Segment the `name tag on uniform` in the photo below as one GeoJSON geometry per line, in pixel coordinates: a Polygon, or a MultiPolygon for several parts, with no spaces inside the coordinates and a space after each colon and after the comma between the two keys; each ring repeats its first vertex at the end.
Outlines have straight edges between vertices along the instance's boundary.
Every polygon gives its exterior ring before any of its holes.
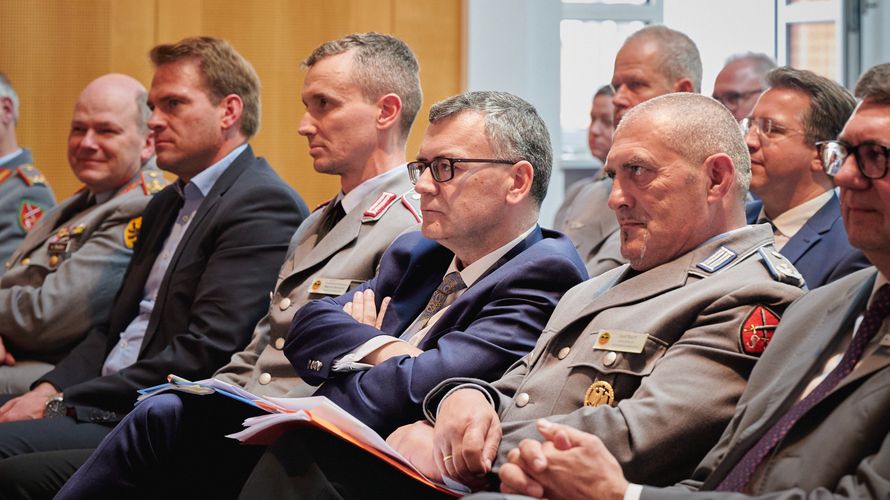
{"type": "Polygon", "coordinates": [[[886,334],[882,339],[880,343],[880,345],[886,347],[890,347],[890,334],[886,334]]]}
{"type": "Polygon", "coordinates": [[[620,330],[609,330],[602,330],[598,333],[598,337],[593,347],[594,350],[606,350],[631,353],[642,353],[649,335],[643,333],[639,333],[620,330]]]}
{"type": "Polygon", "coordinates": [[[316,278],[309,287],[309,294],[319,294],[336,296],[340,296],[347,292],[352,281],[348,279],[316,278]]]}

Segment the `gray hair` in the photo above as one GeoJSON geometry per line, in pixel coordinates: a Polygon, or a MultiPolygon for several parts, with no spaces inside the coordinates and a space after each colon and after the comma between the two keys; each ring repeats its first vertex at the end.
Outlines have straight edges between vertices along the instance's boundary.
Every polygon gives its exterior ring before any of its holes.
{"type": "Polygon", "coordinates": [[[419,76],[419,64],[412,50],[400,39],[384,34],[371,32],[350,34],[339,39],[328,41],[317,47],[303,63],[304,67],[311,67],[322,59],[354,50],[354,68],[351,76],[353,83],[359,87],[364,97],[372,102],[387,94],[396,94],[402,100],[401,123],[401,138],[406,139],[422,103],[422,91],[419,76]]]}
{"type": "Polygon", "coordinates": [[[778,66],[773,59],[773,58],[763,53],[747,52],[732,55],[726,60],[724,66],[737,62],[746,62],[750,63],[755,73],[763,77],[770,71],[778,66]]]}
{"type": "Polygon", "coordinates": [[[607,84],[599,88],[594,94],[593,99],[602,96],[614,96],[614,90],[611,85],[607,84]]]}
{"type": "Polygon", "coordinates": [[[0,72],[0,97],[8,97],[11,101],[13,105],[13,118],[17,123],[19,116],[19,98],[10,81],[4,73],[0,72]]]}
{"type": "Polygon", "coordinates": [[[658,42],[659,47],[660,60],[657,71],[672,83],[688,77],[692,81],[694,93],[701,93],[702,71],[702,65],[699,51],[695,43],[685,34],[662,25],[651,25],[643,28],[629,36],[625,44],[633,40],[651,39],[658,42]]]}
{"type": "Polygon", "coordinates": [[[808,110],[800,110],[802,114],[801,119],[804,127],[805,139],[808,143],[813,144],[818,141],[835,139],[842,129],[855,108],[856,102],[854,97],[844,87],[829,79],[807,70],[796,69],[786,66],[771,70],[767,75],[767,82],[770,88],[790,89],[799,91],[809,96],[811,102],[808,110]]]}
{"type": "Polygon", "coordinates": [[[746,197],[750,185],[751,173],[751,161],[747,145],[736,120],[723,105],[711,97],[690,93],[673,93],[651,99],[632,108],[619,123],[616,133],[638,119],[650,119],[652,114],[665,113],[671,119],[660,121],[668,127],[663,131],[670,149],[680,154],[693,165],[699,166],[711,155],[723,153],[731,158],[735,171],[735,179],[740,201],[746,197]]]}
{"type": "Polygon", "coordinates": [[[497,159],[516,161],[525,160],[532,164],[534,175],[531,191],[531,195],[539,207],[546,194],[552,166],[552,152],[549,132],[543,120],[532,105],[526,101],[510,93],[494,91],[472,91],[450,97],[433,105],[429,113],[429,120],[431,124],[465,111],[474,111],[482,113],[485,117],[485,134],[497,159]]]}
{"type": "Polygon", "coordinates": [[[865,100],[869,100],[877,104],[886,105],[890,105],[890,63],[883,63],[874,66],[867,70],[859,79],[855,87],[855,96],[860,99],[865,100]]]}
{"type": "Polygon", "coordinates": [[[139,131],[145,134],[149,132],[148,122],[151,117],[152,112],[147,103],[148,93],[144,90],[138,90],[136,97],[136,105],[137,107],[136,122],[139,131]]]}

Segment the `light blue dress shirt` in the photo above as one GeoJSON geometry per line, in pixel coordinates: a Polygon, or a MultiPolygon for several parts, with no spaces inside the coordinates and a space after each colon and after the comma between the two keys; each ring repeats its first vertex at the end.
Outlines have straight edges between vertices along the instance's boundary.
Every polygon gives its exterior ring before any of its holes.
{"type": "Polygon", "coordinates": [[[107,357],[102,369],[102,376],[113,374],[131,365],[137,361],[141,347],[155,303],[156,297],[171,260],[181,240],[199,207],[220,176],[224,173],[234,160],[239,155],[248,147],[246,143],[231,152],[217,163],[204,170],[194,177],[184,187],[179,181],[173,185],[185,202],[178,213],[172,229],[152,267],[144,288],[143,297],[139,305],[139,313],[122,333],[119,340],[107,357]]]}

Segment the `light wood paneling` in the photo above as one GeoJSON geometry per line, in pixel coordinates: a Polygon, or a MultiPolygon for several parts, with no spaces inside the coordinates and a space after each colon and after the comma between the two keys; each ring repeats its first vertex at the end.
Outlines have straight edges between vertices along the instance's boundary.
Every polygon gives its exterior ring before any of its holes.
{"type": "Polygon", "coordinates": [[[254,65],[262,83],[263,112],[261,130],[252,143],[257,153],[268,158],[277,171],[313,205],[329,198],[338,188],[338,179],[314,173],[304,139],[296,133],[303,107],[298,96],[305,72],[299,64],[319,43],[357,31],[381,31],[401,37],[414,49],[420,61],[424,103],[408,142],[408,158],[415,156],[426,122],[427,111],[431,103],[462,90],[461,0],[451,0],[195,0],[0,0],[0,16],[4,26],[0,33],[0,70],[8,73],[22,99],[22,117],[18,130],[19,143],[34,150],[36,163],[49,179],[61,199],[80,187],[66,165],[65,146],[71,110],[78,93],[91,79],[108,72],[128,73],[148,86],[153,72],[146,53],[154,44],[174,42],[186,36],[211,35],[225,38],[254,65]]]}

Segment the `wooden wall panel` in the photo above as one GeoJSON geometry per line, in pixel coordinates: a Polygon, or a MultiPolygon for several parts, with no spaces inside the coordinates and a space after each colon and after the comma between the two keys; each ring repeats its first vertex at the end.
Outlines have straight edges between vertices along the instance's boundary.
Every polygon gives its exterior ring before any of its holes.
{"type": "Polygon", "coordinates": [[[296,133],[303,110],[299,95],[305,71],[299,64],[320,42],[358,31],[384,31],[403,38],[418,53],[425,103],[409,139],[407,155],[413,159],[426,126],[426,113],[431,103],[462,90],[461,0],[255,0],[0,0],[0,18],[5,26],[0,32],[0,69],[9,75],[22,98],[22,119],[18,130],[19,142],[35,151],[36,162],[49,178],[59,198],[70,195],[79,186],[68,170],[64,152],[72,104],[83,86],[97,76],[111,71],[131,74],[148,86],[153,72],[146,53],[154,44],[174,42],[186,36],[206,34],[226,38],[255,66],[262,83],[263,112],[261,130],[252,143],[257,153],[268,158],[277,171],[313,205],[329,198],[339,186],[336,178],[314,173],[305,140],[296,133]]]}

